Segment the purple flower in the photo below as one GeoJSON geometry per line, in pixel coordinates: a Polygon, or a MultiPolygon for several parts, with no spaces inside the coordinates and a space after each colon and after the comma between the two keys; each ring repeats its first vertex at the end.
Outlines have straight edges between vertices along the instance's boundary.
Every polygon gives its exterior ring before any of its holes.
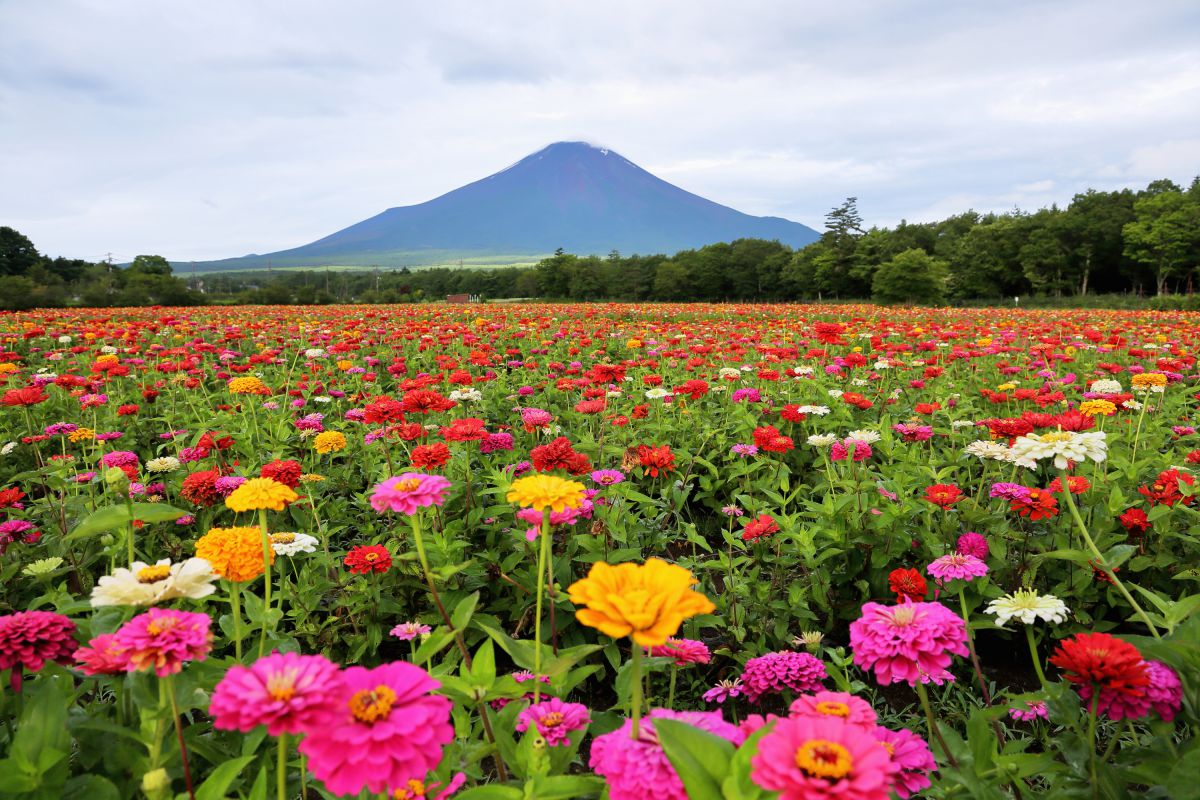
{"type": "Polygon", "coordinates": [[[989,546],[986,538],[978,533],[972,532],[968,532],[963,534],[957,539],[956,552],[963,555],[969,555],[982,560],[987,558],[989,553],[989,546]]]}
{"type": "Polygon", "coordinates": [[[1030,490],[1021,484],[1003,482],[993,484],[989,494],[991,498],[1000,498],[1011,501],[1016,500],[1024,502],[1028,502],[1030,498],[1030,490]]]}
{"type": "Polygon", "coordinates": [[[731,453],[744,458],[756,455],[758,452],[758,447],[752,444],[741,443],[731,446],[731,453]]]}
{"type": "Polygon", "coordinates": [[[703,699],[707,702],[724,703],[727,699],[741,696],[743,687],[740,679],[720,681],[703,694],[703,699]]]}

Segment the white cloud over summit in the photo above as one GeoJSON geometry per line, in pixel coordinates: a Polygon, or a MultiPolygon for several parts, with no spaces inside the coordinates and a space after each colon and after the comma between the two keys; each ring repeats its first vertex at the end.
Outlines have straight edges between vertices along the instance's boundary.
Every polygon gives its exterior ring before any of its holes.
{"type": "Polygon", "coordinates": [[[41,0],[0,3],[0,223],[21,229],[43,252],[89,258],[158,253],[177,259],[225,257],[300,245],[392,206],[421,202],[488,174],[553,141],[583,139],[604,145],[681,187],[750,213],[784,216],[820,228],[826,210],[853,194],[869,224],[930,219],[967,209],[996,210],[1066,202],[1080,189],[1143,185],[1158,177],[1189,181],[1200,165],[1200,4],[1183,2],[844,3],[714,2],[453,2],[225,0],[194,4],[123,0],[41,0]]]}

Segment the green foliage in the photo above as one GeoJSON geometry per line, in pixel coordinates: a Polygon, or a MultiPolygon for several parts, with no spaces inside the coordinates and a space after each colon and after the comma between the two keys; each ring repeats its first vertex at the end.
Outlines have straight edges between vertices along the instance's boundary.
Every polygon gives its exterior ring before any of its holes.
{"type": "Polygon", "coordinates": [[[913,248],[900,253],[879,267],[872,282],[872,298],[878,302],[887,303],[919,303],[923,305],[938,305],[944,300],[948,269],[946,263],[930,256],[925,251],[913,248]]]}

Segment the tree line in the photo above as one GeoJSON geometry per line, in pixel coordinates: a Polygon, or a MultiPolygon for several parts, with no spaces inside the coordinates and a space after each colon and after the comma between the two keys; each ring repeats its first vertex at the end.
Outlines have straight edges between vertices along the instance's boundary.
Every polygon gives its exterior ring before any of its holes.
{"type": "Polygon", "coordinates": [[[582,256],[560,251],[530,267],[471,269],[442,268],[368,272],[311,270],[210,274],[186,281],[172,275],[169,263],[159,256],[139,256],[128,268],[41,256],[27,239],[10,228],[0,228],[0,273],[8,285],[22,281],[3,307],[16,302],[39,306],[228,303],[304,304],[424,302],[459,293],[490,299],[535,298],[560,300],[693,301],[775,301],[872,299],[884,303],[998,301],[1019,297],[1079,299],[1093,294],[1147,296],[1192,295],[1200,270],[1200,176],[1186,189],[1168,180],[1153,181],[1144,190],[1089,191],[1075,195],[1068,206],[985,214],[968,211],[940,221],[864,229],[855,197],[826,214],[826,229],[817,241],[796,251],[775,241],[744,239],[669,254],[582,256]]]}

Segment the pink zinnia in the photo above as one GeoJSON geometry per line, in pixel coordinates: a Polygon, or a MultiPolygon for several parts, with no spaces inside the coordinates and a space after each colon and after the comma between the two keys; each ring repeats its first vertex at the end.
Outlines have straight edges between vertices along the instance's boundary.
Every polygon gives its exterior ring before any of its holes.
{"type": "Polygon", "coordinates": [[[60,614],[44,611],[24,611],[0,617],[0,671],[12,669],[11,682],[15,692],[20,690],[22,671],[38,672],[49,662],[69,664],[78,645],[74,638],[76,626],[69,618],[60,614]]]}
{"type": "Polygon", "coordinates": [[[776,694],[788,691],[795,693],[810,693],[822,689],[822,683],[827,677],[826,669],[819,659],[807,652],[779,651],[750,659],[746,664],[741,678],[744,685],[744,693],[751,702],[757,703],[765,694],[776,694]]]}
{"type": "Polygon", "coordinates": [[[370,498],[370,504],[378,512],[392,511],[410,515],[417,513],[419,507],[442,506],[452,482],[442,476],[411,472],[396,477],[389,478],[376,486],[370,498]]]}
{"type": "Polygon", "coordinates": [[[901,681],[914,685],[918,682],[939,684],[954,679],[947,669],[951,662],[951,654],[968,656],[966,625],[961,618],[938,602],[914,602],[890,607],[875,603],[864,604],[862,617],[850,624],[850,642],[856,665],[864,669],[874,668],[877,680],[882,686],[901,681]]]}
{"type": "Polygon", "coordinates": [[[247,667],[239,665],[232,666],[216,685],[212,695],[209,711],[215,728],[247,732],[260,725],[266,725],[269,735],[278,736],[282,733],[308,733],[332,721],[344,701],[338,666],[323,656],[280,653],[276,651],[247,667]]]}
{"type": "Polygon", "coordinates": [[[531,705],[519,713],[515,730],[524,733],[532,723],[549,746],[570,745],[570,733],[585,728],[590,722],[589,711],[584,704],[565,702],[557,698],[550,698],[539,703],[531,705]]]}
{"type": "Polygon", "coordinates": [[[210,631],[211,619],[207,614],[168,609],[150,608],[147,612],[134,617],[117,631],[115,645],[123,649],[126,671],[133,672],[153,668],[157,676],[162,677],[180,672],[185,661],[203,660],[211,648],[212,636],[210,631]]]}
{"type": "Polygon", "coordinates": [[[892,763],[900,770],[894,777],[893,790],[901,798],[905,798],[931,785],[930,772],[938,768],[935,759],[926,741],[918,735],[907,729],[892,730],[878,726],[874,731],[874,735],[890,756],[892,763]]]}
{"type": "Polygon", "coordinates": [[[956,553],[940,557],[928,565],[927,572],[940,582],[958,579],[966,581],[985,575],[988,571],[987,563],[972,555],[956,553]]]}
{"type": "Polygon", "coordinates": [[[779,800],[813,800],[817,798],[836,798],[840,800],[886,800],[890,798],[894,775],[900,770],[869,728],[832,716],[794,716],[776,721],[773,729],[760,740],[757,754],[751,759],[751,778],[758,786],[780,792],[779,800]]]}
{"type": "Polygon", "coordinates": [[[848,693],[824,691],[802,695],[792,703],[789,710],[791,715],[819,716],[833,716],[845,719],[850,723],[872,727],[876,724],[877,716],[869,703],[848,693]]]}
{"type": "Polygon", "coordinates": [[[702,642],[688,639],[668,638],[665,645],[650,647],[650,656],[673,658],[676,666],[683,666],[694,663],[701,664],[708,664],[712,660],[709,648],[702,642]]]}
{"type": "Polygon", "coordinates": [[[372,669],[351,667],[343,671],[344,688],[340,695],[341,707],[339,714],[331,723],[308,734],[298,747],[308,758],[311,771],[333,795],[357,795],[365,788],[372,793],[382,793],[389,787],[403,787],[411,780],[422,780],[441,760],[443,747],[454,738],[454,730],[449,721],[452,703],[449,699],[430,694],[441,685],[418,666],[404,662],[391,662],[372,669]]]}
{"type": "Polygon", "coordinates": [[[644,800],[651,797],[657,800],[687,800],[688,796],[681,780],[662,749],[653,726],[654,719],[671,719],[681,721],[740,745],[745,738],[737,727],[725,721],[718,712],[676,712],[663,709],[654,709],[641,722],[638,740],[631,739],[632,722],[627,719],[620,729],[593,739],[589,764],[594,771],[605,778],[608,785],[610,800],[644,800]]]}
{"type": "Polygon", "coordinates": [[[961,535],[958,539],[956,545],[956,552],[963,555],[969,555],[979,559],[984,560],[989,556],[989,546],[986,538],[978,533],[972,532],[968,532],[961,535]]]}
{"type": "Polygon", "coordinates": [[[123,650],[117,642],[117,637],[114,633],[99,635],[91,639],[87,646],[79,648],[74,652],[73,657],[78,667],[87,675],[110,674],[117,674],[125,672],[126,661],[123,650]]]}
{"type": "Polygon", "coordinates": [[[1153,708],[1164,721],[1172,721],[1181,708],[1183,690],[1179,676],[1172,668],[1160,662],[1154,661],[1147,661],[1149,684],[1145,689],[1145,696],[1153,708]]]}
{"type": "MultiPolygon", "coordinates": [[[[1182,697],[1182,686],[1177,674],[1170,668],[1160,662],[1148,661],[1145,664],[1148,683],[1138,695],[1128,691],[1120,691],[1101,684],[1097,712],[1113,720],[1140,719],[1147,717],[1153,708],[1165,721],[1172,721],[1181,707],[1182,697]]],[[[1092,683],[1078,685],[1077,689],[1086,706],[1090,708],[1094,687],[1092,683]]]]}
{"type": "Polygon", "coordinates": [[[416,622],[404,622],[393,627],[390,632],[391,635],[402,641],[411,641],[418,636],[423,636],[430,633],[432,629],[430,626],[416,622]]]}
{"type": "Polygon", "coordinates": [[[1014,719],[1025,722],[1032,722],[1038,719],[1048,719],[1048,709],[1045,702],[1041,701],[1029,701],[1024,704],[1024,708],[1016,707],[1009,708],[1009,716],[1014,719]]]}
{"type": "Polygon", "coordinates": [[[722,680],[704,693],[702,697],[706,702],[724,703],[728,698],[736,698],[742,694],[742,686],[740,678],[731,680],[722,680]]]}

